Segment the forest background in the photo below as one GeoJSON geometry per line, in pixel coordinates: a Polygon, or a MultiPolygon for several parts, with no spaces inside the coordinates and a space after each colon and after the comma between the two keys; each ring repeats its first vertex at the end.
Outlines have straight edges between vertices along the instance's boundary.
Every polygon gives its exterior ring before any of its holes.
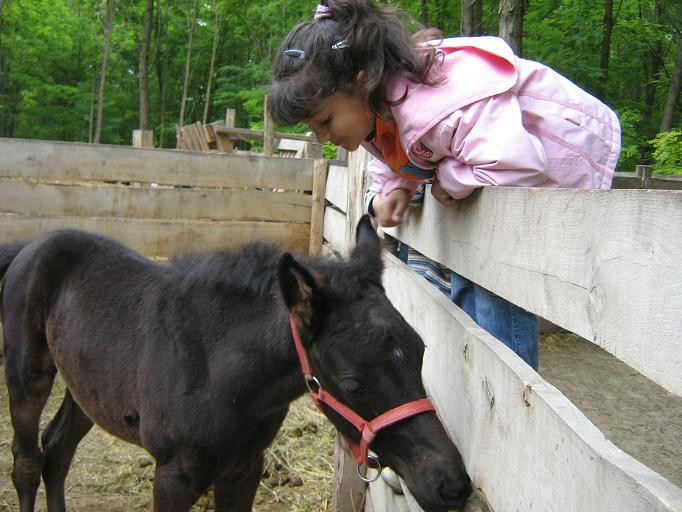
{"type": "MultiPolygon", "coordinates": [[[[282,39],[295,22],[312,18],[315,0],[57,0],[0,0],[0,136],[129,145],[133,129],[153,129],[155,147],[176,147],[176,125],[225,119],[225,108],[236,108],[236,126],[263,129],[263,99],[267,91],[271,66],[282,39]]],[[[503,35],[523,57],[546,63],[613,107],[619,114],[623,130],[623,149],[618,170],[631,171],[636,164],[654,164],[660,172],[682,172],[682,118],[679,99],[682,74],[682,2],[678,0],[402,0],[394,1],[422,25],[440,28],[445,35],[503,35]]],[[[333,148],[326,148],[325,155],[333,154],[333,148]]]]}

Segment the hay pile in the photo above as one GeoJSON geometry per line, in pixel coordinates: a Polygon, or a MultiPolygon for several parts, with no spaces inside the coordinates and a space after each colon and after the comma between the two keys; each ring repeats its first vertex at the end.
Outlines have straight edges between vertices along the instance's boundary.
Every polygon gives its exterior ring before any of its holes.
{"type": "MultiPolygon", "coordinates": [[[[307,396],[293,403],[288,416],[276,440],[266,452],[266,465],[254,506],[255,512],[319,512],[331,510],[333,455],[335,434],[332,426],[316,408],[307,396]]],[[[120,441],[95,426],[81,442],[66,483],[67,505],[72,512],[92,512],[104,510],[115,512],[143,511],[151,510],[152,486],[154,471],[153,461],[142,448],[120,441]]],[[[12,460],[11,449],[12,433],[4,375],[0,375],[0,512],[18,510],[18,503],[11,479],[12,460]]],[[[56,412],[63,397],[64,386],[58,378],[43,416],[43,428],[56,412]]],[[[199,500],[193,511],[213,511],[211,494],[199,500]]],[[[36,511],[45,511],[44,493],[41,485],[36,511]]]]}

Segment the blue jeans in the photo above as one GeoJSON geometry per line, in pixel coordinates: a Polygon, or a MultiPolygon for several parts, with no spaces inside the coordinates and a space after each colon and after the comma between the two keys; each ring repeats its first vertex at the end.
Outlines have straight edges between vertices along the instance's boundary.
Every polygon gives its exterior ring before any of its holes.
{"type": "Polygon", "coordinates": [[[538,320],[535,315],[494,294],[452,271],[423,256],[407,245],[391,238],[388,244],[389,251],[438,288],[470,316],[480,326],[511,349],[537,372],[538,366],[538,320]],[[446,285],[448,278],[450,282],[450,288],[446,285]]]}
{"type": "Polygon", "coordinates": [[[451,300],[467,313],[481,327],[510,348],[534,369],[538,370],[538,320],[535,315],[496,295],[454,272],[451,272],[451,300]]]}

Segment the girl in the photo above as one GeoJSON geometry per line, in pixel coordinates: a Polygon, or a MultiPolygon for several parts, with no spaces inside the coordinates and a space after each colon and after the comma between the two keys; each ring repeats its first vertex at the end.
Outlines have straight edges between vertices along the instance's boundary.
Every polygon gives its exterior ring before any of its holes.
{"type": "MultiPolygon", "coordinates": [[[[422,179],[432,180],[431,194],[446,206],[485,185],[548,187],[609,188],[620,151],[620,124],[612,109],[545,65],[516,57],[506,43],[497,37],[456,38],[433,40],[433,32],[415,34],[423,43],[417,45],[398,15],[397,9],[368,0],[329,0],[319,5],[313,20],[298,24],[287,36],[275,61],[273,90],[268,108],[273,118],[284,125],[306,121],[321,142],[328,141],[352,151],[362,145],[376,158],[368,165],[373,180],[366,199],[368,210],[384,226],[400,225],[410,199],[422,179]]],[[[535,316],[478,286],[453,272],[451,298],[481,325],[537,369],[537,320],[535,316]]]]}

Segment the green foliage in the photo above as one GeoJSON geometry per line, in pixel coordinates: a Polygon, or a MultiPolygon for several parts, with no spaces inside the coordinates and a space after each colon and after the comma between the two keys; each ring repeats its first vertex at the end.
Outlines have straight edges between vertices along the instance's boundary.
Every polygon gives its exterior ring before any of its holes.
{"type": "MultiPolygon", "coordinates": [[[[607,80],[600,66],[604,3],[587,0],[536,0],[529,2],[524,22],[524,57],[545,62],[587,90],[598,95],[619,113],[623,130],[623,146],[619,169],[628,170],[656,159],[660,168],[673,165],[666,155],[673,155],[669,145],[667,136],[656,137],[675,64],[676,36],[681,29],[679,0],[624,0],[614,3],[614,20],[607,80]]],[[[0,136],[87,141],[90,134],[102,56],[105,0],[3,0],[0,16],[0,136]]],[[[267,92],[271,65],[283,37],[300,20],[311,19],[317,0],[261,0],[254,2],[219,0],[199,3],[193,42],[185,123],[203,119],[216,14],[220,20],[214,84],[207,116],[211,121],[224,118],[226,108],[237,109],[237,127],[262,128],[264,96],[267,92]]],[[[150,53],[149,80],[152,122],[157,143],[162,139],[165,146],[174,146],[182,94],[192,0],[156,0],[153,37],[150,53]]],[[[106,81],[102,143],[130,144],[131,131],[138,127],[139,52],[145,8],[144,0],[117,0],[106,81]]],[[[421,23],[425,6],[427,10],[426,26],[438,26],[447,35],[459,35],[461,4],[458,0],[386,0],[399,6],[421,23]]],[[[483,2],[483,33],[496,35],[498,23],[498,2],[483,2]]],[[[276,129],[280,131],[305,132],[305,125],[276,129]]],[[[335,148],[325,144],[324,155],[335,155],[335,148]]],[[[682,127],[678,105],[677,128],[682,127]]]]}
{"type": "Polygon", "coordinates": [[[322,149],[323,151],[323,157],[327,159],[335,159],[337,156],[337,146],[329,142],[325,142],[322,149]]]}
{"type": "Polygon", "coordinates": [[[217,87],[214,100],[214,104],[219,111],[224,112],[226,108],[232,108],[236,110],[236,126],[253,128],[262,127],[264,112],[264,97],[267,91],[266,86],[268,82],[269,68],[263,63],[249,63],[244,65],[225,65],[218,70],[217,87]]]}
{"type": "Polygon", "coordinates": [[[654,148],[653,156],[655,161],[654,171],[658,173],[665,174],[682,174],[682,129],[675,129],[660,134],[650,141],[654,148]]]}
{"type": "Polygon", "coordinates": [[[621,170],[634,171],[636,165],[640,164],[643,160],[643,155],[647,149],[646,144],[638,135],[638,127],[642,121],[642,116],[641,112],[635,109],[624,108],[618,112],[622,130],[621,151],[619,166],[621,170]]]}

